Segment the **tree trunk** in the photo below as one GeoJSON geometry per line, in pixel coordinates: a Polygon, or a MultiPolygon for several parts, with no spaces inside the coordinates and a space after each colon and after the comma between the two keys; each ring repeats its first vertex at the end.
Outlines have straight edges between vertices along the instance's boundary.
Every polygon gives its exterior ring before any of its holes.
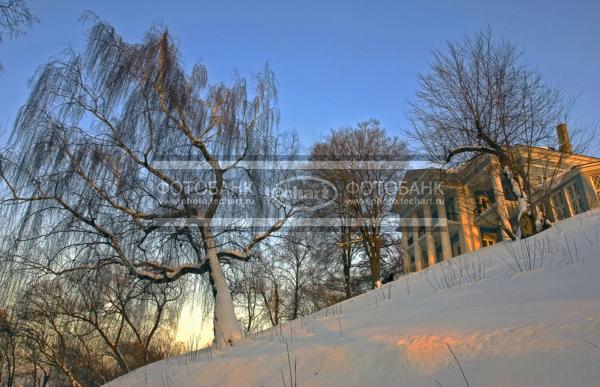
{"type": "Polygon", "coordinates": [[[68,368],[63,364],[62,363],[59,365],[64,374],[67,378],[70,386],[73,387],[83,387],[81,383],[78,381],[69,368],[68,368]]]}
{"type": "Polygon", "coordinates": [[[346,257],[344,257],[343,269],[344,273],[345,293],[346,299],[350,299],[352,296],[351,286],[350,277],[350,266],[347,262],[346,257]]]}
{"type": "Polygon", "coordinates": [[[528,195],[524,192],[524,188],[520,185],[518,180],[520,176],[514,174],[514,172],[507,163],[500,159],[503,174],[504,174],[508,182],[510,188],[517,201],[518,212],[516,229],[514,233],[517,239],[528,237],[534,233],[535,224],[531,218],[530,199],[528,195]]]}
{"type": "Polygon", "coordinates": [[[525,192],[525,197],[527,201],[528,207],[528,211],[522,219],[520,226],[522,231],[522,236],[527,237],[531,236],[537,233],[536,221],[537,217],[537,212],[536,208],[532,203],[533,194],[533,190],[531,186],[529,176],[524,171],[520,171],[521,174],[520,178],[523,183],[523,188],[525,192]]]}
{"type": "Polygon", "coordinates": [[[297,283],[297,278],[294,287],[294,296],[293,303],[292,320],[294,320],[298,317],[299,309],[299,287],[297,283]]]}
{"type": "Polygon", "coordinates": [[[279,323],[279,318],[280,302],[279,287],[277,283],[278,282],[274,282],[274,297],[275,301],[274,308],[274,317],[275,315],[274,321],[274,325],[278,325],[279,323]]]}
{"type": "Polygon", "coordinates": [[[364,232],[365,245],[369,259],[372,279],[372,288],[379,288],[382,286],[381,277],[380,248],[380,235],[374,233],[373,235],[367,236],[368,234],[364,232]]]}
{"type": "Polygon", "coordinates": [[[372,288],[381,288],[382,285],[380,271],[380,258],[379,249],[375,248],[372,253],[370,262],[372,278],[372,288]]]}
{"type": "Polygon", "coordinates": [[[235,315],[233,301],[230,290],[222,270],[220,262],[218,258],[214,239],[210,236],[206,242],[207,246],[207,253],[209,264],[209,277],[213,292],[214,300],[214,338],[213,345],[220,349],[226,346],[232,346],[242,341],[243,337],[242,330],[235,315]]]}
{"type": "Polygon", "coordinates": [[[343,231],[341,241],[342,241],[341,250],[343,269],[344,279],[345,295],[346,299],[350,299],[352,296],[351,273],[352,257],[352,246],[351,242],[352,236],[351,232],[347,231],[343,231]]]}
{"type": "Polygon", "coordinates": [[[46,387],[48,385],[49,379],[49,375],[48,375],[44,372],[42,381],[41,386],[42,387],[46,387]]]}

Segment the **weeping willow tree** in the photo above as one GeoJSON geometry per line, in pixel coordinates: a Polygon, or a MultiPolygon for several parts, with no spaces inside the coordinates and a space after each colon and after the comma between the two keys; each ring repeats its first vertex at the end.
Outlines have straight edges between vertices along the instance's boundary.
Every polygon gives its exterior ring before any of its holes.
{"type": "Polygon", "coordinates": [[[244,79],[236,78],[232,85],[208,85],[206,68],[199,64],[186,71],[173,40],[165,29],[153,27],[139,45],[126,42],[107,23],[95,22],[90,31],[84,52],[71,51],[41,68],[34,81],[30,97],[18,116],[10,141],[10,147],[2,158],[1,171],[7,194],[2,205],[3,216],[14,219],[9,254],[12,268],[31,269],[59,276],[77,270],[92,270],[118,264],[137,278],[157,283],[174,282],[189,274],[208,278],[213,297],[215,346],[232,345],[242,340],[242,332],[235,316],[231,294],[221,267],[229,262],[250,260],[253,247],[280,229],[292,210],[274,202],[233,202],[240,194],[240,180],[255,189],[261,185],[261,171],[240,169],[240,162],[254,155],[274,154],[278,137],[273,129],[277,119],[275,81],[268,67],[256,77],[254,93],[244,79]],[[244,218],[265,218],[273,220],[260,228],[248,226],[244,218]]]}

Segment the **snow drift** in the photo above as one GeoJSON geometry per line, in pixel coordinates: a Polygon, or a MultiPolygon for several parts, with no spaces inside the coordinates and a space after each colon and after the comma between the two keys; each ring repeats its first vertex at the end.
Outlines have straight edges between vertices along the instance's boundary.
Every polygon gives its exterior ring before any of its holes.
{"type": "Polygon", "coordinates": [[[600,210],[595,210],[558,223],[551,229],[522,241],[506,242],[452,259],[418,273],[411,274],[377,289],[309,316],[283,324],[246,339],[240,346],[220,352],[206,349],[152,364],[116,379],[111,386],[445,386],[600,386],[600,210]]]}

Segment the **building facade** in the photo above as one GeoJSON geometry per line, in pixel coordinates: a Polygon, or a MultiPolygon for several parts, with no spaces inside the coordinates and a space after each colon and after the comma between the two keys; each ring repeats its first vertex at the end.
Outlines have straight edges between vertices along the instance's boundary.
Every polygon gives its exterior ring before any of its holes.
{"type": "MultiPolygon", "coordinates": [[[[483,248],[509,238],[501,224],[514,226],[517,222],[518,212],[517,201],[501,171],[496,156],[484,154],[451,169],[428,168],[408,171],[401,184],[393,209],[400,219],[399,229],[402,233],[403,260],[405,273],[422,269],[461,254],[483,248]]],[[[555,222],[600,206],[600,159],[546,148],[520,147],[516,153],[528,161],[530,181],[533,188],[532,204],[551,221],[555,222]]]]}

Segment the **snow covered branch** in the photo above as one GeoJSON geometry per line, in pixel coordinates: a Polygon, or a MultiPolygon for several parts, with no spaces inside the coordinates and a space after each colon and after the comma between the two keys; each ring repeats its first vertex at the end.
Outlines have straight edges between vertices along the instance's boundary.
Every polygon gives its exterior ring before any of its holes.
{"type": "Polygon", "coordinates": [[[450,162],[453,157],[459,154],[470,152],[482,153],[486,153],[498,156],[499,152],[495,149],[490,147],[484,146],[462,146],[460,147],[454,148],[446,152],[446,162],[450,162]]]}
{"type": "Polygon", "coordinates": [[[248,261],[250,258],[251,253],[253,248],[258,244],[280,229],[285,223],[289,217],[289,215],[285,215],[287,216],[283,218],[274,223],[267,231],[257,234],[246,246],[241,249],[225,249],[218,252],[217,255],[220,259],[223,258],[230,258],[239,260],[248,261]]]}

